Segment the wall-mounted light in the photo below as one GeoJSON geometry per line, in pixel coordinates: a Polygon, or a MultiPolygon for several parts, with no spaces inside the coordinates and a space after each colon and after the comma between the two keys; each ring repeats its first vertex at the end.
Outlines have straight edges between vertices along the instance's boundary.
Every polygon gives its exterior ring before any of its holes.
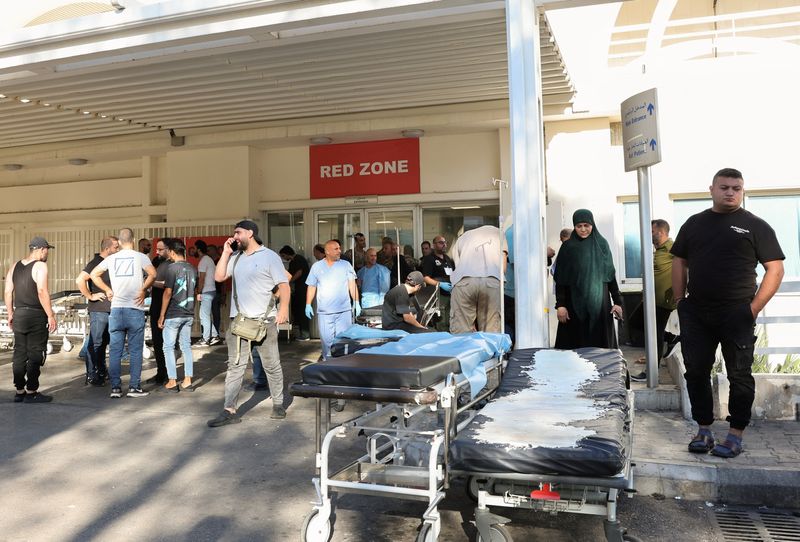
{"type": "Polygon", "coordinates": [[[403,137],[408,138],[421,138],[425,134],[424,130],[420,129],[406,129],[401,132],[403,137]]]}
{"type": "Polygon", "coordinates": [[[332,138],[325,136],[316,136],[311,138],[310,137],[309,142],[313,145],[324,145],[329,144],[332,142],[332,138]]]}
{"type": "Polygon", "coordinates": [[[171,140],[170,142],[171,146],[175,147],[179,147],[185,145],[185,136],[177,136],[174,129],[170,129],[169,132],[171,140]]]}
{"type": "Polygon", "coordinates": [[[74,159],[69,159],[68,161],[69,165],[80,166],[84,165],[88,163],[88,159],[78,158],[72,158],[74,159]]]}
{"type": "Polygon", "coordinates": [[[5,164],[3,165],[4,169],[10,171],[14,171],[19,170],[23,168],[22,164],[11,163],[9,164],[5,164]]]}

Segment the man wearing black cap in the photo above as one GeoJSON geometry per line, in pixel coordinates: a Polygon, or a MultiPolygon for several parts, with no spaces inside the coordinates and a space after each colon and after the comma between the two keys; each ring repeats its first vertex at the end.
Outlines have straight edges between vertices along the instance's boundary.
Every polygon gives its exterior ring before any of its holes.
{"type": "Polygon", "coordinates": [[[45,361],[46,347],[49,334],[56,330],[56,322],[49,294],[47,261],[49,249],[54,248],[43,237],[34,237],[29,244],[30,253],[27,258],[19,261],[9,270],[5,280],[4,298],[8,314],[8,322],[14,333],[14,347],[12,367],[16,392],[13,402],[44,403],[52,401],[52,397],[38,392],[41,368],[45,361]]]}
{"type": "MultiPolygon", "coordinates": [[[[233,288],[230,314],[231,320],[241,313],[244,317],[266,319],[267,334],[261,342],[251,344],[258,352],[267,378],[273,402],[272,419],[285,419],[286,413],[283,403],[283,375],[279,357],[277,325],[287,322],[290,305],[290,290],[287,274],[278,254],[264,246],[258,235],[258,225],[250,220],[243,220],[235,225],[233,236],[225,241],[222,254],[216,265],[214,279],[220,283],[233,276],[233,288]],[[276,312],[273,300],[273,290],[277,287],[280,306],[276,312]]],[[[207,423],[211,427],[217,427],[242,421],[236,414],[237,403],[250,353],[250,342],[233,335],[227,325],[228,364],[225,383],[225,395],[224,408],[218,416],[207,423]]]]}
{"type": "Polygon", "coordinates": [[[405,282],[394,287],[385,295],[382,312],[382,329],[400,329],[412,333],[421,333],[433,331],[419,323],[415,314],[419,315],[421,310],[415,296],[424,283],[424,277],[420,271],[412,271],[408,276],[405,282]]]}

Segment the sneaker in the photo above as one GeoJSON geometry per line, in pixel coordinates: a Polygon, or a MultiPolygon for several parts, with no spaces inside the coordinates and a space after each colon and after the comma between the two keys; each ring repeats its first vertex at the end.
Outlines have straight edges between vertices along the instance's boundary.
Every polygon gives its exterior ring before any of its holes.
{"type": "Polygon", "coordinates": [[[24,398],[24,403],[48,403],[52,401],[54,397],[37,392],[27,392],[24,398]]]}
{"type": "Polygon", "coordinates": [[[15,391],[13,402],[18,403],[22,403],[26,395],[27,394],[23,391],[22,393],[16,393],[15,391]]]}
{"type": "Polygon", "coordinates": [[[210,427],[219,427],[230,424],[236,424],[241,423],[241,418],[231,413],[227,410],[223,409],[223,410],[217,417],[213,419],[208,421],[207,424],[210,427]]]}
{"type": "Polygon", "coordinates": [[[206,341],[206,340],[201,339],[193,344],[192,343],[192,348],[204,348],[210,346],[210,341],[206,341]]]}
{"type": "Polygon", "coordinates": [[[645,382],[647,378],[647,374],[644,372],[634,375],[630,375],[630,380],[636,382],[645,382]]]}
{"type": "Polygon", "coordinates": [[[286,416],[286,411],[284,407],[275,405],[277,406],[273,406],[272,412],[270,416],[270,418],[275,419],[284,419],[286,416]]]}
{"type": "Polygon", "coordinates": [[[121,388],[117,387],[113,387],[110,393],[109,397],[112,398],[121,398],[122,396],[122,392],[121,388]]]}
{"type": "Polygon", "coordinates": [[[128,392],[127,393],[127,397],[144,397],[149,395],[149,392],[147,392],[143,390],[139,387],[135,388],[129,388],[128,392]]]}
{"type": "Polygon", "coordinates": [[[214,336],[216,337],[212,337],[208,343],[209,346],[213,346],[219,344],[220,344],[224,341],[218,336],[214,336]]]}
{"type": "Polygon", "coordinates": [[[301,335],[297,337],[298,342],[299,341],[306,342],[306,341],[310,341],[310,337],[306,335],[301,335]]]}

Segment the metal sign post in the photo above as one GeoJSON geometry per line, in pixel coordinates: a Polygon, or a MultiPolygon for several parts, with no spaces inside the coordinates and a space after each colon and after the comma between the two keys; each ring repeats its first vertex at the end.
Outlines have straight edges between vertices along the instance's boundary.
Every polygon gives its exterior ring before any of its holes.
{"type": "Polygon", "coordinates": [[[660,342],[656,330],[654,274],[652,240],[652,204],[650,170],[649,166],[661,162],[661,144],[658,128],[658,105],[656,89],[651,89],[628,98],[621,105],[621,116],[623,131],[625,171],[637,171],[639,198],[639,207],[644,317],[647,384],[650,389],[658,386],[658,367],[660,355],[657,349],[660,342]]]}

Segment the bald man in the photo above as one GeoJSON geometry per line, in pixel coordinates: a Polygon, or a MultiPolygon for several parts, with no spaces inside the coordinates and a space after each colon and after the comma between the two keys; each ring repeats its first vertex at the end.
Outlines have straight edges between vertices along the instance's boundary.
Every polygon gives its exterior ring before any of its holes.
{"type": "Polygon", "coordinates": [[[306,282],[307,286],[305,313],[310,320],[314,315],[312,303],[316,295],[317,301],[318,325],[322,347],[322,354],[324,361],[330,357],[330,348],[336,336],[352,325],[351,298],[353,302],[357,318],[361,311],[356,284],[356,275],[351,263],[341,259],[341,247],[337,240],[330,240],[325,245],[325,258],[315,263],[311,268],[306,282]]]}

